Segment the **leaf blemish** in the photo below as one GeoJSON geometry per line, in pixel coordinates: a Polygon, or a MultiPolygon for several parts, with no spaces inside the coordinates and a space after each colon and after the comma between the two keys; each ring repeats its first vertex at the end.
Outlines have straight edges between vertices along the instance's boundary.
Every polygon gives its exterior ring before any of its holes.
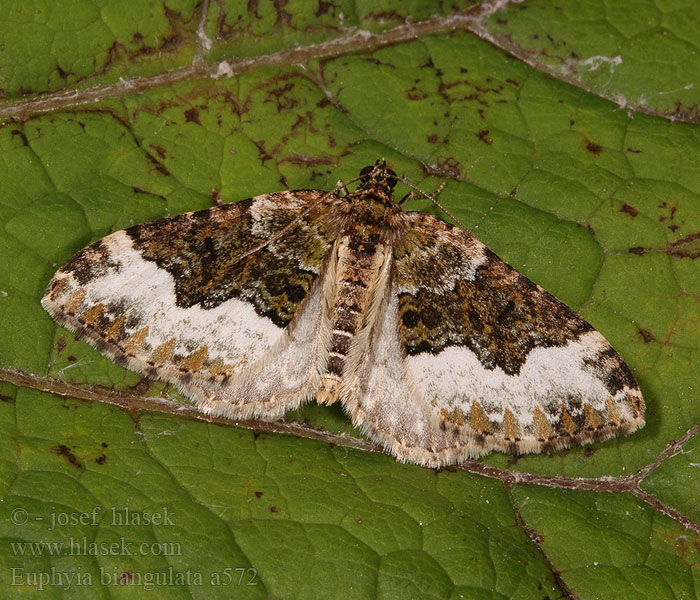
{"type": "Polygon", "coordinates": [[[590,140],[586,139],[585,142],[585,147],[587,151],[595,155],[599,155],[602,151],[602,146],[590,140]]]}
{"type": "Polygon", "coordinates": [[[619,210],[619,212],[621,212],[630,215],[631,217],[635,217],[638,215],[638,211],[632,206],[626,203],[625,202],[619,210]]]}
{"type": "Polygon", "coordinates": [[[65,458],[70,464],[78,469],[78,470],[83,471],[84,467],[70,448],[63,444],[59,444],[61,445],[51,447],[51,451],[55,453],[57,456],[65,458]]]}
{"type": "Polygon", "coordinates": [[[648,331],[642,328],[638,327],[638,331],[643,340],[645,344],[648,343],[652,342],[654,339],[651,333],[648,331]]]}
{"type": "Polygon", "coordinates": [[[159,145],[150,144],[152,145],[148,146],[153,149],[158,155],[160,159],[164,159],[166,156],[166,152],[165,148],[159,145]]]}
{"type": "Polygon", "coordinates": [[[476,133],[477,138],[488,145],[493,145],[493,141],[492,139],[488,137],[489,130],[487,128],[476,133]]]}
{"type": "Polygon", "coordinates": [[[199,119],[199,111],[195,108],[190,108],[192,109],[185,110],[184,114],[186,122],[193,122],[201,126],[202,124],[199,119]]]}
{"type": "Polygon", "coordinates": [[[15,129],[11,131],[11,135],[14,136],[19,136],[24,146],[29,146],[29,144],[26,135],[21,131],[17,129],[15,129]]]}
{"type": "Polygon", "coordinates": [[[669,255],[681,258],[687,258],[696,259],[700,257],[700,233],[695,233],[686,236],[678,240],[667,245],[663,250],[669,255]]]}

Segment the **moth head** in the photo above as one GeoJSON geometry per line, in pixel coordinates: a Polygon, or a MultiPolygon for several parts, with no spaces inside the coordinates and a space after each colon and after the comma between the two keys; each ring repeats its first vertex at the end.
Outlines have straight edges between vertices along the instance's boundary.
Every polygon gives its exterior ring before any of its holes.
{"type": "Polygon", "coordinates": [[[372,184],[387,187],[392,190],[397,182],[397,176],[395,172],[386,166],[386,161],[382,160],[375,163],[375,165],[369,165],[362,168],[359,175],[363,185],[372,184]]]}

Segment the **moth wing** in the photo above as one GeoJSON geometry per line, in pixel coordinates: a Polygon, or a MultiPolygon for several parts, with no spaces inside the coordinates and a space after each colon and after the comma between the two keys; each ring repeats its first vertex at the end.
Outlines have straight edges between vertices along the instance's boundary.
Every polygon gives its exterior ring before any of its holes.
{"type": "Polygon", "coordinates": [[[158,220],[112,234],[78,252],[53,276],[41,304],[58,322],[125,367],[174,384],[207,411],[242,418],[253,415],[278,416],[310,395],[325,356],[323,346],[300,342],[319,335],[324,324],[320,307],[324,265],[337,234],[341,219],[338,196],[321,191],[299,190],[264,195],[235,203],[158,220]],[[251,373],[258,382],[251,387],[251,373]]]}
{"type": "Polygon", "coordinates": [[[357,363],[358,381],[344,401],[353,421],[400,459],[432,466],[456,463],[497,449],[509,453],[538,453],[578,445],[632,432],[644,424],[644,404],[638,385],[626,364],[605,339],[575,312],[505,263],[472,235],[427,214],[402,212],[402,225],[394,250],[394,268],[365,355],[357,363]]]}

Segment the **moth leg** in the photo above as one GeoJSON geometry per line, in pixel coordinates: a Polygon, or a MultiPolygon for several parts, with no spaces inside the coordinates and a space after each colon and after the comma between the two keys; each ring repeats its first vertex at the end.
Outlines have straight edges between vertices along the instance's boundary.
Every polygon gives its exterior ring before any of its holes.
{"type": "MultiPolygon", "coordinates": [[[[414,199],[416,195],[414,191],[412,190],[401,199],[398,204],[401,207],[410,200],[414,199]]],[[[447,182],[442,182],[431,196],[434,198],[445,188],[447,182]]]]}
{"type": "Polygon", "coordinates": [[[336,193],[342,191],[344,195],[350,194],[346,186],[346,183],[339,179],[336,184],[332,193],[336,193]]]}
{"type": "Polygon", "coordinates": [[[399,207],[403,207],[404,204],[409,201],[413,199],[414,199],[415,195],[414,191],[409,191],[398,203],[399,207]]]}
{"type": "Polygon", "coordinates": [[[433,197],[437,197],[442,190],[446,187],[447,182],[443,181],[438,187],[432,195],[433,197]]]}

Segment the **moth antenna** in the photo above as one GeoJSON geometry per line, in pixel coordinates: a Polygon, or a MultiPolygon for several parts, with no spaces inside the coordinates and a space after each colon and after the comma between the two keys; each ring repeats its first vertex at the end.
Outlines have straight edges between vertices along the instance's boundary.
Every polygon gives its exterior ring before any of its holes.
{"type": "Polygon", "coordinates": [[[302,219],[309,214],[311,210],[330,195],[337,193],[342,187],[338,187],[342,182],[339,181],[335,188],[330,192],[328,192],[320,197],[312,203],[293,220],[275,235],[268,239],[264,242],[235,258],[235,263],[250,255],[255,253],[281,238],[302,219]]]}
{"type": "Polygon", "coordinates": [[[338,180],[333,190],[326,193],[308,207],[278,233],[254,248],[234,259],[238,261],[264,248],[268,245],[276,241],[282,237],[313,209],[319,203],[330,195],[337,194],[342,191],[348,194],[347,185],[361,179],[359,176],[346,181],[338,180]]]}
{"type": "Polygon", "coordinates": [[[355,182],[361,180],[362,176],[357,176],[344,182],[341,180],[339,180],[334,191],[338,190],[339,189],[346,189],[347,185],[355,182]]]}
{"type": "Polygon", "coordinates": [[[262,249],[281,238],[312,210],[314,207],[329,196],[344,190],[348,194],[347,185],[361,179],[359,176],[346,181],[338,180],[333,190],[326,193],[308,207],[278,233],[254,248],[244,253],[235,259],[237,261],[241,260],[250,255],[262,249]]]}
{"type": "Polygon", "coordinates": [[[429,200],[460,226],[463,230],[467,230],[467,227],[453,214],[438,202],[434,196],[441,192],[447,184],[443,182],[438,188],[434,195],[429,194],[411,183],[404,178],[397,177],[397,180],[411,188],[429,200]]]}

